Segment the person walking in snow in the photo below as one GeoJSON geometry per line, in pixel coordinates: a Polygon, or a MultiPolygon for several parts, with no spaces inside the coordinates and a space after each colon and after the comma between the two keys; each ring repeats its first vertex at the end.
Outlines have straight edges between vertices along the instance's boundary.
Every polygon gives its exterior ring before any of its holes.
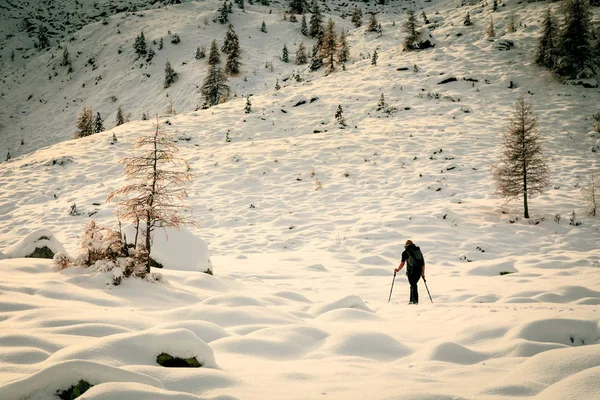
{"type": "Polygon", "coordinates": [[[410,299],[409,304],[418,304],[418,288],[417,284],[421,277],[425,278],[425,265],[424,258],[419,247],[414,244],[411,240],[407,240],[405,244],[405,249],[402,254],[401,262],[398,268],[394,269],[395,274],[401,270],[407,262],[407,270],[406,274],[410,284],[410,299]]]}

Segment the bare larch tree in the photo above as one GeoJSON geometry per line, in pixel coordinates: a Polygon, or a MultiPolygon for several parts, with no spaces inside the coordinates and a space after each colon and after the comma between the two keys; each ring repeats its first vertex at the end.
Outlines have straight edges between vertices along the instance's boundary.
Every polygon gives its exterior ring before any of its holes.
{"type": "Polygon", "coordinates": [[[498,165],[493,166],[493,175],[497,185],[497,193],[509,201],[523,197],[524,217],[529,219],[528,196],[542,193],[549,182],[549,169],[546,165],[542,151],[540,135],[537,125],[537,118],[533,115],[531,105],[525,101],[524,97],[520,96],[516,103],[513,116],[503,136],[503,157],[498,165]]]}
{"type": "Polygon", "coordinates": [[[157,115],[155,131],[150,135],[137,138],[134,144],[139,154],[120,160],[123,165],[127,184],[109,195],[107,201],[118,199],[120,214],[120,219],[137,225],[135,245],[137,248],[137,235],[140,228],[145,238],[146,272],[150,272],[150,258],[153,232],[158,228],[175,227],[186,224],[195,225],[190,216],[182,213],[185,208],[183,200],[187,195],[186,187],[192,182],[192,174],[178,170],[186,164],[183,160],[174,156],[178,150],[173,141],[173,137],[161,130],[157,115]]]}

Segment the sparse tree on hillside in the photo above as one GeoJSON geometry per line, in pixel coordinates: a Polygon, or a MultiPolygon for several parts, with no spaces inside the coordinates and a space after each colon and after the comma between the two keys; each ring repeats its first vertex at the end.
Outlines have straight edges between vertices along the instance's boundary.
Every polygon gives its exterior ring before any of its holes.
{"type": "Polygon", "coordinates": [[[307,33],[309,33],[307,24],[305,15],[302,15],[301,27],[301,31],[300,29],[302,35],[306,36],[310,35],[307,33]]]}
{"type": "Polygon", "coordinates": [[[248,114],[252,112],[252,105],[250,100],[250,96],[249,95],[246,99],[246,104],[244,110],[245,113],[248,114]]]}
{"type": "Polygon", "coordinates": [[[341,64],[345,64],[349,59],[349,47],[347,43],[346,34],[345,30],[342,29],[342,31],[339,37],[338,54],[337,53],[338,62],[341,64]]]}
{"type": "Polygon", "coordinates": [[[229,88],[227,84],[227,79],[223,70],[216,65],[211,65],[203,83],[201,90],[205,103],[207,107],[213,106],[222,103],[227,99],[229,92],[229,88]]]}
{"type": "Polygon", "coordinates": [[[83,106],[82,110],[79,115],[77,120],[75,138],[79,138],[91,135],[94,133],[94,124],[92,112],[91,108],[83,106]]]}
{"type": "Polygon", "coordinates": [[[276,79],[276,83],[274,87],[275,90],[277,91],[281,89],[281,87],[279,83],[279,81],[280,80],[276,79]]]}
{"type": "Polygon", "coordinates": [[[178,78],[178,73],[175,72],[171,65],[169,61],[167,59],[165,66],[165,73],[164,88],[167,88],[171,86],[178,78]]]}
{"type": "Polygon", "coordinates": [[[496,12],[498,8],[498,2],[497,0],[493,0],[492,6],[493,10],[493,12],[496,12]]]}
{"type": "Polygon", "coordinates": [[[36,45],[37,49],[40,50],[50,47],[50,43],[48,35],[48,31],[46,27],[43,25],[41,25],[38,30],[38,38],[37,36],[38,41],[36,45]]]}
{"type": "Polygon", "coordinates": [[[371,65],[377,66],[378,54],[376,48],[373,53],[371,61],[371,65]]]}
{"type": "Polygon", "coordinates": [[[99,133],[104,131],[105,129],[103,125],[103,121],[100,113],[98,111],[95,119],[94,122],[94,133],[99,133]]]}
{"type": "Polygon", "coordinates": [[[353,10],[351,20],[355,27],[357,28],[361,26],[362,26],[363,20],[363,16],[361,8],[357,7],[353,10]]]}
{"type": "Polygon", "coordinates": [[[536,118],[533,114],[531,105],[525,101],[524,97],[520,96],[516,103],[515,111],[504,134],[503,155],[500,164],[493,167],[493,175],[497,185],[498,194],[509,201],[523,197],[524,217],[529,218],[528,196],[535,194],[541,194],[549,182],[549,171],[542,152],[541,141],[536,118]]]}
{"type": "Polygon", "coordinates": [[[245,10],[245,7],[244,0],[235,0],[235,1],[237,5],[240,9],[245,10]]]}
{"type": "Polygon", "coordinates": [[[582,195],[587,204],[586,215],[592,217],[596,217],[598,214],[598,204],[600,201],[600,176],[596,174],[592,173],[591,180],[587,186],[581,189],[582,195]]]}
{"type": "Polygon", "coordinates": [[[200,60],[198,59],[202,59],[206,57],[206,50],[203,45],[202,49],[201,47],[197,47],[195,55],[195,59],[200,60]]]}
{"type": "Polygon", "coordinates": [[[506,32],[508,33],[512,33],[516,32],[517,28],[516,29],[516,24],[514,15],[511,15],[509,18],[508,23],[506,28],[506,32]]]}
{"type": "Polygon", "coordinates": [[[282,52],[282,60],[284,63],[288,63],[289,61],[289,53],[286,45],[285,43],[282,52]]]}
{"type": "Polygon", "coordinates": [[[376,17],[376,14],[373,12],[371,15],[368,27],[367,26],[367,31],[370,32],[377,32],[378,30],[378,26],[379,24],[376,17]]]}
{"type": "Polygon", "coordinates": [[[306,64],[308,61],[308,56],[306,53],[306,48],[303,42],[301,42],[296,52],[296,64],[299,65],[306,64]]]}
{"type": "Polygon", "coordinates": [[[266,6],[270,6],[270,0],[260,0],[260,4],[266,6]]]}
{"type": "Polygon", "coordinates": [[[116,127],[125,123],[125,118],[121,105],[119,105],[117,110],[116,119],[116,127]]]}
{"type": "Polygon", "coordinates": [[[591,13],[588,5],[587,0],[566,0],[563,6],[564,22],[558,40],[559,56],[555,66],[556,72],[562,76],[578,79],[583,78],[589,78],[594,75],[596,68],[594,61],[594,53],[592,45],[591,13]]]}
{"type": "Polygon", "coordinates": [[[343,116],[343,109],[341,105],[338,105],[338,107],[335,114],[335,119],[342,129],[347,126],[346,122],[343,116]]]}
{"type": "Polygon", "coordinates": [[[162,36],[159,41],[158,50],[162,50],[164,46],[164,41],[162,36]]]}
{"type": "Polygon", "coordinates": [[[260,31],[264,33],[267,33],[267,28],[265,22],[266,21],[262,21],[262,22],[261,26],[260,31]]]}
{"type": "Polygon", "coordinates": [[[225,36],[223,45],[221,48],[221,52],[228,54],[236,47],[239,52],[239,37],[233,29],[233,25],[229,23],[228,29],[225,36]]]}
{"type": "Polygon", "coordinates": [[[557,58],[557,44],[558,26],[553,16],[550,8],[548,8],[542,25],[542,35],[539,40],[537,50],[535,62],[539,65],[544,66],[549,69],[553,69],[557,58]]]}
{"type": "Polygon", "coordinates": [[[304,12],[304,8],[303,1],[301,0],[290,0],[289,5],[291,12],[298,14],[303,14],[304,12]]]}
{"type": "Polygon", "coordinates": [[[139,56],[145,55],[147,52],[147,46],[144,35],[143,30],[136,38],[134,42],[133,47],[135,51],[135,53],[139,56]]]}
{"type": "Polygon", "coordinates": [[[421,16],[423,19],[423,23],[426,25],[430,23],[430,21],[429,21],[427,16],[424,10],[423,9],[421,16]]]}
{"type": "MultiPolygon", "coordinates": [[[[239,45],[239,41],[233,40],[230,45],[228,49],[228,53],[225,65],[225,73],[229,75],[234,75],[239,73],[241,64],[240,57],[241,59],[241,50],[239,45]]],[[[236,36],[234,32],[235,38],[237,38],[237,34],[236,36]]]]}
{"type": "Polygon", "coordinates": [[[217,40],[213,40],[209,53],[208,62],[209,65],[216,65],[220,63],[220,56],[216,41],[217,40]]]}
{"type": "Polygon", "coordinates": [[[292,13],[291,14],[289,18],[289,21],[293,23],[299,22],[298,21],[298,20],[296,16],[296,14],[292,13]]]}
{"type": "Polygon", "coordinates": [[[335,25],[332,19],[329,19],[327,26],[324,33],[323,40],[323,44],[321,48],[322,54],[322,58],[326,59],[327,73],[332,73],[335,69],[335,58],[337,46],[337,39],[335,29],[335,25]]]}
{"type": "Polygon", "coordinates": [[[69,52],[67,47],[65,46],[63,53],[62,58],[60,65],[63,66],[67,67],[71,67],[71,61],[69,52]]]}
{"type": "Polygon", "coordinates": [[[406,36],[403,42],[404,50],[410,51],[418,49],[420,47],[420,43],[418,29],[419,27],[414,10],[410,7],[406,12],[407,16],[407,20],[403,23],[403,31],[406,35],[406,36]]]}
{"type": "Polygon", "coordinates": [[[323,65],[322,60],[320,56],[320,53],[318,45],[314,45],[312,49],[312,54],[310,62],[309,68],[312,72],[317,70],[323,65]]]}
{"type": "Polygon", "coordinates": [[[122,220],[134,224],[142,230],[144,242],[143,249],[145,253],[146,273],[150,273],[151,263],[152,238],[154,230],[162,228],[176,227],[187,224],[193,224],[189,215],[184,215],[185,206],[183,200],[187,195],[186,188],[192,181],[192,175],[188,172],[183,171],[184,161],[176,156],[178,150],[173,141],[173,137],[161,130],[157,115],[155,131],[150,135],[138,138],[135,144],[138,154],[120,161],[125,167],[126,185],[108,195],[107,202],[118,198],[120,216],[122,220]],[[140,221],[145,225],[140,227],[140,221]]]}
{"type": "Polygon", "coordinates": [[[470,13],[468,11],[467,14],[464,20],[463,24],[466,26],[468,26],[472,25],[470,17],[470,13]]]}
{"type": "Polygon", "coordinates": [[[227,1],[225,0],[222,6],[218,10],[219,16],[218,14],[217,20],[222,24],[226,24],[228,21],[229,11],[227,1]]]}
{"type": "Polygon", "coordinates": [[[486,34],[488,38],[491,38],[496,36],[494,28],[493,18],[490,17],[490,21],[488,26],[486,30],[486,34]]]}
{"type": "Polygon", "coordinates": [[[309,29],[309,35],[314,38],[322,34],[323,33],[322,20],[323,18],[317,1],[313,0],[311,6],[312,10],[312,14],[310,18],[309,29]]]}

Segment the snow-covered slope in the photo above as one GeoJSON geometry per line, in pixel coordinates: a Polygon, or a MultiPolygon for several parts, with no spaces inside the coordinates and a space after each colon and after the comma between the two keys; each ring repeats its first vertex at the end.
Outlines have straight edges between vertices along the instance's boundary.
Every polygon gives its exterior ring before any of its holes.
{"type": "MultiPolygon", "coordinates": [[[[585,206],[579,192],[598,165],[597,138],[590,134],[590,115],[600,100],[597,90],[562,85],[531,61],[544,4],[509,4],[494,15],[499,33],[511,13],[524,25],[516,33],[489,40],[482,37],[489,7],[473,6],[458,8],[451,2],[426,9],[437,44],[433,50],[406,54],[398,51],[403,34],[397,17],[382,17],[383,37],[352,29],[349,38],[354,63],[327,77],[306,72],[304,82],[285,82],[279,91],[252,86],[267,79],[248,76],[253,112],[245,115],[243,97],[207,110],[160,116],[162,128],[172,134],[196,177],[188,200],[201,227],[190,229],[208,243],[216,277],[191,271],[164,271],[168,284],[126,279],[119,287],[106,286],[106,275],[73,268],[53,273],[49,261],[14,259],[0,261],[0,398],[19,398],[35,390],[40,398],[85,379],[96,385],[83,398],[189,398],[292,399],[315,398],[429,399],[598,398],[600,355],[598,308],[600,301],[600,222],[583,216],[585,206]],[[530,200],[532,219],[524,220],[519,202],[503,206],[491,179],[490,164],[499,159],[501,134],[520,93],[534,104],[551,172],[551,184],[545,193],[530,200]],[[422,248],[427,262],[427,282],[435,303],[431,305],[421,282],[419,306],[407,306],[407,278],[397,275],[391,305],[386,302],[404,241],[410,237],[422,248]],[[210,360],[207,367],[192,370],[160,368],[153,360],[162,350],[210,360]],[[390,116],[375,110],[381,93],[398,111],[390,116]],[[349,127],[341,130],[333,116],[340,103],[349,127]],[[378,46],[379,65],[373,67],[368,56],[378,46]],[[497,50],[504,39],[515,43],[509,51],[497,50]],[[461,25],[468,9],[475,26],[461,25]],[[581,226],[568,223],[574,209],[581,226]],[[55,380],[47,379],[57,370],[68,371],[55,380]],[[458,81],[438,84],[451,76],[458,81]]],[[[135,121],[81,140],[66,141],[0,164],[0,252],[37,228],[49,228],[71,254],[76,252],[83,223],[92,215],[101,224],[115,226],[114,205],[103,203],[108,193],[124,183],[118,160],[131,153],[133,139],[152,130],[152,121],[135,121]],[[82,215],[68,215],[73,202],[82,215]]],[[[275,78],[284,67],[273,58],[276,72],[258,72],[275,78]]]]}

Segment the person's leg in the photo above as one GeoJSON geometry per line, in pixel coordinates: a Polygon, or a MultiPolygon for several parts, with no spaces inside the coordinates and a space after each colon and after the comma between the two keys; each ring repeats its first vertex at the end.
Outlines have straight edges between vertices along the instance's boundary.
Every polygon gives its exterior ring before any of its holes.
{"type": "Polygon", "coordinates": [[[414,268],[409,271],[409,281],[411,288],[411,290],[410,303],[417,304],[418,304],[418,281],[420,280],[421,274],[421,270],[416,268],[414,268]]]}

